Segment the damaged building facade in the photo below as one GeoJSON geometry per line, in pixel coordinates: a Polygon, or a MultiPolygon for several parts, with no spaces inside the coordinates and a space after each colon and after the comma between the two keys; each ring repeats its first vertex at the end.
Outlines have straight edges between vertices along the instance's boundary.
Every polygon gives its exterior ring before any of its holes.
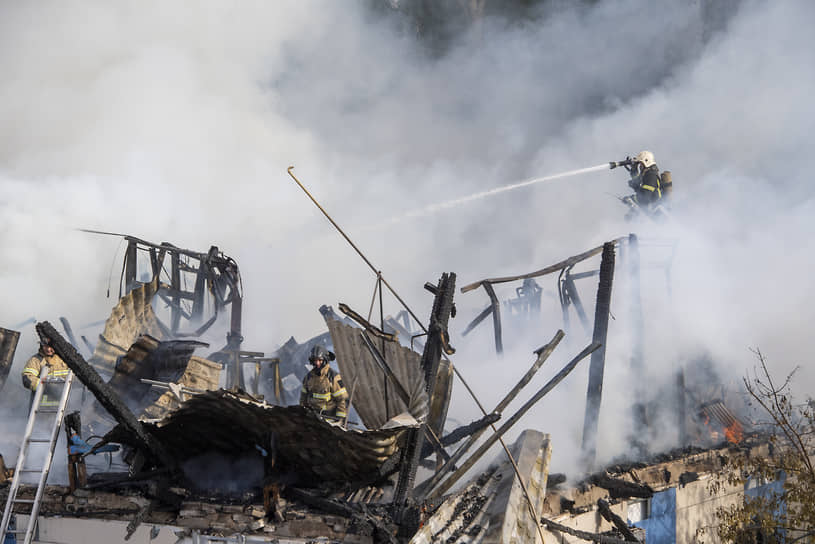
{"type": "MultiPolygon", "coordinates": [[[[75,435],[68,486],[31,483],[24,474],[48,477],[48,469],[20,463],[12,470],[13,452],[6,452],[3,493],[5,542],[86,542],[89,533],[110,542],[411,542],[696,542],[698,528],[715,525],[715,508],[744,501],[745,486],[711,486],[734,456],[768,455],[767,448],[722,398],[699,398],[677,375],[678,406],[675,423],[683,448],[668,453],[650,452],[646,444],[636,443],[631,459],[608,467],[597,467],[597,431],[602,397],[610,302],[614,282],[625,276],[635,328],[644,326],[638,291],[640,241],[634,235],[617,239],[531,273],[482,280],[460,288],[461,295],[483,287],[490,303],[466,328],[460,341],[491,316],[496,352],[503,352],[507,317],[545,312],[538,280],[556,275],[564,329],[569,333],[574,316],[592,340],[533,394],[527,387],[567,333],[559,331],[535,353],[532,365],[491,411],[480,403],[452,361],[455,350],[447,325],[455,313],[456,273],[447,273],[425,286],[433,301],[426,327],[407,306],[394,318],[381,314],[377,325],[344,304],[320,307],[327,331],[301,344],[292,338],[272,354],[247,350],[241,332],[242,289],[237,263],[214,247],[205,254],[127,236],[121,295],[96,342],[75,338],[66,319],[62,333],[46,320],[35,328],[72,370],[73,395],[57,413],[57,429],[71,427],[75,435]],[[581,364],[589,365],[583,445],[584,478],[567,480],[549,469],[553,445],[545,428],[523,430],[513,443],[504,443],[526,413],[581,364]],[[333,420],[296,404],[308,351],[317,344],[333,349],[352,407],[347,418],[333,420]],[[481,415],[468,425],[450,429],[447,413],[457,380],[478,405],[481,415]],[[229,326],[224,344],[213,351],[200,337],[227,311],[229,326]],[[576,285],[597,285],[593,324],[576,285]],[[514,298],[500,300],[494,285],[516,285],[514,298]],[[524,393],[529,399],[514,413],[506,408],[524,393]],[[119,471],[93,460],[116,457],[119,471]],[[493,460],[485,470],[481,460],[493,460]]],[[[8,375],[20,332],[2,329],[2,369],[8,375]]],[[[637,405],[632,416],[643,429],[649,426],[649,406],[637,405]]],[[[631,366],[644,365],[642,346],[634,343],[631,366]]],[[[660,264],[669,278],[671,249],[660,264]]],[[[379,298],[390,285],[378,274],[379,298]]]]}

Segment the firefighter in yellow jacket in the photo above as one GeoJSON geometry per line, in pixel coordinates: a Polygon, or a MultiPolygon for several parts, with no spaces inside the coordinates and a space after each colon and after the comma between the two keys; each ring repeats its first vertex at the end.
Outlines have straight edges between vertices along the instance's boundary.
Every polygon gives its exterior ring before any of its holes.
{"type": "MultiPolygon", "coordinates": [[[[65,379],[70,371],[66,364],[54,351],[53,347],[46,342],[41,342],[38,353],[30,358],[27,362],[22,372],[22,381],[24,386],[32,391],[32,401],[33,395],[40,383],[40,375],[43,368],[47,366],[49,370],[48,378],[56,380],[65,379]]],[[[41,406],[56,406],[59,402],[59,396],[62,389],[60,385],[52,384],[46,384],[46,388],[42,395],[41,406]]]]}
{"type": "Polygon", "coordinates": [[[313,365],[313,369],[307,374],[303,381],[300,398],[300,405],[308,407],[321,414],[340,419],[347,418],[347,409],[348,395],[340,375],[329,367],[329,361],[334,360],[334,354],[318,344],[312,348],[308,361],[313,365]]]}

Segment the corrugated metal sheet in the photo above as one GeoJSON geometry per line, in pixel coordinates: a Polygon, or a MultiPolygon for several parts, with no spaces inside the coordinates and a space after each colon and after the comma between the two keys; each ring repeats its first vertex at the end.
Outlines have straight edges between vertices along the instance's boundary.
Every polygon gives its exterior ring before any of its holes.
{"type": "Polygon", "coordinates": [[[424,380],[420,367],[420,355],[396,342],[385,341],[376,338],[372,339],[375,346],[384,354],[385,360],[410,396],[410,406],[406,405],[397,395],[393,387],[388,380],[387,391],[387,411],[385,406],[386,388],[386,377],[363,342],[361,335],[363,330],[331,318],[326,318],[343,381],[350,394],[353,388],[352,403],[364,425],[370,429],[380,429],[389,418],[406,411],[419,421],[426,421],[429,409],[424,380]],[[384,352],[381,347],[384,341],[384,352]]]}
{"type": "Polygon", "coordinates": [[[221,365],[212,361],[191,355],[196,348],[208,346],[203,342],[177,340],[160,342],[149,335],[142,335],[136,340],[116,367],[114,374],[109,383],[135,414],[157,419],[165,416],[168,412],[177,408],[180,404],[173,393],[141,382],[141,379],[177,383],[192,389],[207,390],[215,390],[219,388],[221,365]]]}
{"type": "MultiPolygon", "coordinates": [[[[496,464],[478,476],[462,491],[448,498],[425,523],[410,541],[410,544],[429,544],[437,542],[458,543],[509,543],[538,542],[537,529],[538,520],[531,516],[528,505],[511,464],[502,451],[496,464]]],[[[531,498],[536,512],[540,512],[545,495],[551,449],[549,435],[527,429],[510,448],[531,498]]]]}
{"type": "Polygon", "coordinates": [[[98,370],[108,374],[113,374],[117,359],[125,354],[140,335],[147,334],[160,341],[169,339],[170,335],[165,326],[160,323],[152,308],[151,302],[159,287],[158,275],[153,281],[131,291],[126,295],[122,297],[113,309],[91,357],[88,362],[98,370]]]}
{"type": "Polygon", "coordinates": [[[345,430],[341,425],[328,422],[311,411],[299,406],[280,407],[259,402],[242,393],[220,390],[194,396],[160,422],[145,425],[161,442],[171,455],[182,461],[211,451],[237,455],[256,450],[256,446],[269,449],[269,434],[274,431],[278,465],[296,476],[299,484],[310,483],[318,484],[332,482],[353,487],[353,483],[366,479],[377,473],[382,464],[398,452],[400,438],[409,427],[404,426],[374,431],[345,430]]]}

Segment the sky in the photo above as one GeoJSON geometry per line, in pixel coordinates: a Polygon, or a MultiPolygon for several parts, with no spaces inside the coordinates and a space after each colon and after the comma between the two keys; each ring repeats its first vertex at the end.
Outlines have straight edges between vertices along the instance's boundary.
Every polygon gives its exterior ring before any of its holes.
{"type": "MultiPolygon", "coordinates": [[[[53,322],[63,315],[84,335],[86,325],[106,318],[113,305],[122,258],[120,239],[77,232],[82,228],[122,233],[202,251],[214,244],[238,262],[244,282],[244,347],[269,353],[293,335],[299,342],[324,331],[318,306],[343,302],[365,315],[377,278],[286,174],[288,166],[420,317],[429,316],[432,297],[422,286],[455,271],[459,286],[485,278],[533,271],[632,231],[654,244],[643,248],[643,261],[665,263],[664,241],[675,244],[670,285],[659,271],[643,275],[648,378],[657,390],[691,359],[709,356],[723,380],[733,386],[757,363],[749,348],[760,348],[779,377],[801,365],[793,385],[799,397],[810,394],[815,377],[807,364],[815,289],[808,279],[813,245],[812,133],[815,128],[815,38],[805,25],[814,18],[815,5],[807,1],[718,3],[629,0],[593,3],[548,2],[537,16],[524,21],[491,14],[476,26],[455,33],[445,48],[430,50],[400,13],[359,3],[282,0],[277,2],[169,4],[128,2],[0,3],[0,251],[1,325],[10,329],[32,317],[53,322]],[[541,183],[398,221],[393,219],[438,203],[529,179],[620,160],[645,148],[654,152],[659,167],[674,174],[673,220],[665,225],[626,223],[617,197],[628,193],[624,170],[603,171],[541,183]]],[[[532,351],[548,341],[561,324],[554,277],[542,280],[544,311],[539,323],[507,334],[505,356],[495,358],[488,321],[465,338],[461,330],[488,302],[482,290],[456,295],[458,315],[450,324],[455,363],[487,406],[493,406],[535,360],[532,351]]],[[[601,425],[602,459],[624,454],[629,442],[614,421],[624,421],[631,402],[630,345],[621,288],[613,294],[610,334],[601,425]]],[[[568,453],[580,444],[587,361],[519,424],[553,434],[554,462],[570,470],[568,453]]],[[[529,388],[538,388],[588,342],[576,329],[529,388]]],[[[16,398],[17,369],[34,346],[33,326],[28,324],[3,398],[16,398]]],[[[458,384],[450,416],[464,423],[480,415],[458,384]]],[[[596,284],[579,285],[591,316],[596,284]]],[[[670,445],[670,428],[654,437],[654,447],[670,445]]],[[[393,297],[385,297],[385,313],[400,311],[393,297]]],[[[517,285],[507,285],[498,295],[510,296],[517,285]]]]}

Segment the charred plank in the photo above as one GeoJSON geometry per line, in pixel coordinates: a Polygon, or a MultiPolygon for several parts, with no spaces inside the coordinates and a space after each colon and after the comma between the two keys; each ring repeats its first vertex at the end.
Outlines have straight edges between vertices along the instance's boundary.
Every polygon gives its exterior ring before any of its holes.
{"type": "Polygon", "coordinates": [[[610,508],[608,502],[602,499],[598,499],[597,503],[599,512],[603,517],[607,521],[613,524],[623,535],[626,541],[631,542],[639,542],[639,541],[623,519],[619,516],[613,513],[610,508]]]}
{"type": "Polygon", "coordinates": [[[591,483],[608,491],[612,499],[622,498],[651,498],[655,492],[650,486],[612,477],[606,473],[594,474],[590,479],[591,483]]]}
{"type": "Polygon", "coordinates": [[[49,339],[54,350],[65,362],[79,380],[91,391],[99,402],[114,418],[125,429],[133,436],[135,442],[147,453],[166,468],[176,468],[176,461],[166,451],[160,442],[145,430],[142,425],[117,394],[82,357],[70,343],[66,341],[50,323],[46,321],[37,324],[36,328],[41,337],[49,339]]]}

